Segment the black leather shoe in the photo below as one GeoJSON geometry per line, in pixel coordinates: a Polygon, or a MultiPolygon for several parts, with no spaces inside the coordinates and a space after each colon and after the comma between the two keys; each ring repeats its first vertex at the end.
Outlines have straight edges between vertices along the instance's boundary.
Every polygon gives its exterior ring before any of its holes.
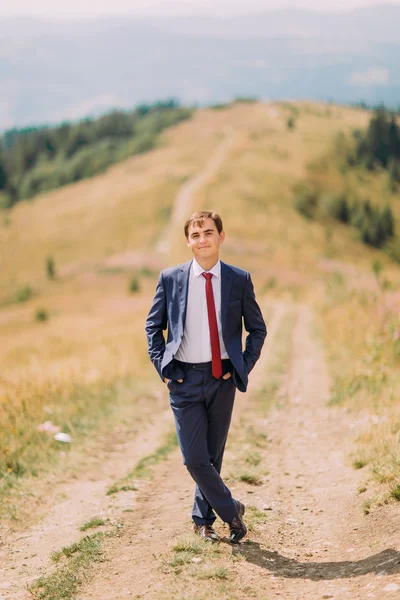
{"type": "Polygon", "coordinates": [[[230,535],[230,539],[231,543],[237,543],[243,538],[244,538],[247,533],[247,528],[242,519],[245,512],[245,506],[241,502],[236,500],[237,510],[237,516],[229,523],[230,535]]]}
{"type": "Polygon", "coordinates": [[[193,528],[194,532],[205,540],[214,542],[219,540],[219,538],[218,534],[210,524],[206,524],[198,525],[194,524],[193,528]]]}

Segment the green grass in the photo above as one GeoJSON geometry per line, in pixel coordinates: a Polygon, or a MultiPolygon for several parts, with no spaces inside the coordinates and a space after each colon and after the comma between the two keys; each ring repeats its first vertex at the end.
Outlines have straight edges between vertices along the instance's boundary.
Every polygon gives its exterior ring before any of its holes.
{"type": "Polygon", "coordinates": [[[137,276],[134,276],[130,279],[128,288],[130,293],[136,293],[140,291],[140,282],[137,276]]]}
{"type": "Polygon", "coordinates": [[[242,472],[237,475],[237,479],[250,485],[252,485],[257,486],[262,485],[262,481],[260,477],[257,473],[252,472],[248,471],[250,472],[242,472]]]}
{"type": "Polygon", "coordinates": [[[41,308],[39,308],[35,311],[34,318],[37,322],[44,322],[48,320],[49,318],[49,314],[47,309],[41,308]]]}
{"type": "Polygon", "coordinates": [[[398,501],[400,501],[400,484],[397,484],[396,486],[391,489],[390,494],[391,497],[398,501]]]}
{"type": "Polygon", "coordinates": [[[193,533],[184,535],[178,538],[167,555],[163,556],[162,561],[165,567],[172,570],[175,574],[179,574],[186,565],[190,565],[190,571],[184,570],[189,574],[193,573],[204,567],[204,560],[209,560],[219,556],[220,553],[219,542],[211,544],[200,538],[193,533]]]}
{"type": "Polygon", "coordinates": [[[205,550],[204,542],[198,538],[190,537],[182,537],[175,543],[173,547],[173,551],[178,552],[189,552],[195,555],[201,554],[205,550]]]}
{"type": "Polygon", "coordinates": [[[274,341],[274,351],[272,356],[266,367],[264,376],[265,382],[253,396],[255,406],[257,410],[264,413],[272,406],[277,403],[279,392],[283,379],[287,374],[289,362],[291,345],[290,342],[293,330],[296,320],[296,312],[290,311],[283,316],[280,326],[279,332],[274,341]]]}
{"type": "Polygon", "coordinates": [[[86,536],[79,541],[72,544],[68,546],[62,547],[61,551],[53,552],[51,557],[53,561],[57,563],[64,557],[71,557],[75,554],[91,554],[99,547],[98,541],[102,538],[104,534],[99,532],[90,536],[86,536]]]}
{"type": "Polygon", "coordinates": [[[139,461],[131,472],[127,475],[127,479],[136,479],[151,476],[151,467],[163,460],[166,460],[171,452],[177,447],[178,443],[175,430],[167,435],[164,443],[152,454],[145,457],[139,461]]]}
{"type": "MultiPolygon", "coordinates": [[[[43,474],[59,460],[60,445],[45,433],[37,431],[35,425],[47,417],[42,406],[38,415],[26,402],[24,415],[18,419],[18,437],[11,425],[17,421],[13,404],[9,403],[2,406],[3,416],[0,426],[0,501],[0,518],[10,516],[8,507],[12,498],[22,493],[25,480],[43,474]]],[[[73,435],[75,446],[94,430],[106,416],[109,416],[118,399],[118,393],[123,383],[127,388],[133,384],[128,378],[124,383],[113,382],[108,385],[72,385],[62,390],[49,390],[47,397],[43,397],[42,403],[53,408],[59,401],[60,405],[55,423],[60,426],[62,430],[73,435]]],[[[71,448],[65,443],[63,449],[67,454],[71,448]]]]}
{"type": "MultiPolygon", "coordinates": [[[[158,271],[152,268],[145,265],[138,269],[137,272],[137,276],[140,277],[149,278],[153,278],[158,276],[158,271]]],[[[188,179],[188,177],[185,177],[184,180],[188,179]]]]}
{"type": "Polygon", "coordinates": [[[112,495],[117,493],[121,491],[137,491],[137,487],[133,485],[123,485],[119,486],[115,484],[114,485],[113,485],[107,490],[106,495],[112,495]]]}
{"type": "MultiPolygon", "coordinates": [[[[0,519],[13,520],[24,520],[29,514],[30,497],[34,495],[34,488],[38,479],[45,478],[51,472],[56,472],[62,467],[65,473],[74,472],[82,465],[75,451],[85,451],[85,447],[98,432],[108,436],[116,423],[129,427],[130,434],[136,434],[151,415],[158,399],[150,393],[144,392],[141,386],[129,376],[119,380],[88,385],[71,382],[68,388],[46,388],[46,396],[43,390],[41,402],[43,406],[36,411],[25,401],[26,412],[17,419],[15,408],[11,402],[1,406],[3,419],[0,419],[0,519]],[[74,443],[62,445],[46,433],[37,431],[36,425],[49,418],[43,410],[48,407],[54,412],[53,423],[60,426],[61,430],[71,434],[74,443]],[[136,402],[139,396],[142,400],[146,396],[146,411],[138,416],[136,402]],[[18,422],[18,436],[12,428],[14,422],[18,422]],[[60,449],[67,454],[60,462],[60,449]],[[131,426],[133,417],[136,422],[131,426]]],[[[134,487],[128,482],[121,482],[122,487],[134,487]]]]}
{"type": "Polygon", "coordinates": [[[203,566],[192,566],[188,571],[188,573],[191,577],[202,580],[213,579],[225,580],[228,579],[228,569],[224,567],[218,566],[209,566],[205,565],[203,566]]]}
{"type": "Polygon", "coordinates": [[[23,286],[19,288],[18,288],[15,294],[15,302],[18,303],[23,303],[27,301],[32,298],[33,294],[33,291],[30,285],[27,284],[23,286]]]}
{"type": "Polygon", "coordinates": [[[264,380],[256,391],[251,394],[249,410],[241,416],[239,424],[233,430],[231,440],[231,446],[235,454],[235,469],[230,469],[230,479],[242,482],[252,486],[263,486],[266,469],[263,461],[268,443],[268,436],[260,428],[258,424],[258,417],[264,418],[273,405],[280,407],[287,397],[281,393],[282,385],[287,374],[289,366],[291,342],[292,334],[296,319],[296,313],[290,309],[281,319],[279,331],[273,341],[274,345],[274,351],[265,367],[263,376],[264,380]],[[254,415],[249,419],[248,414],[254,415]]]}
{"type": "Polygon", "coordinates": [[[259,451],[251,451],[246,457],[246,463],[252,466],[258,466],[260,463],[262,459],[261,455],[259,451]]]}
{"type": "Polygon", "coordinates": [[[241,417],[240,420],[239,427],[242,434],[242,438],[248,442],[249,446],[243,453],[243,463],[247,463],[247,458],[249,454],[255,452],[259,452],[259,449],[265,449],[266,445],[268,441],[268,436],[263,432],[255,428],[253,424],[245,417],[241,417]]]}
{"type": "Polygon", "coordinates": [[[105,521],[103,518],[97,517],[93,517],[93,518],[86,522],[80,527],[80,531],[86,531],[87,529],[105,525],[105,521]]]}
{"type": "Polygon", "coordinates": [[[126,476],[114,484],[107,490],[106,495],[114,494],[120,491],[131,490],[136,490],[137,488],[133,485],[129,483],[123,483],[145,478],[152,477],[152,468],[162,460],[166,460],[171,452],[177,447],[178,443],[175,431],[171,431],[166,437],[162,445],[153,453],[142,458],[126,476]]]}
{"type": "Polygon", "coordinates": [[[103,556],[102,545],[106,536],[114,535],[114,531],[105,533],[98,532],[90,536],[86,536],[78,542],[66,547],[62,548],[60,552],[53,553],[52,560],[57,563],[64,562],[54,572],[47,576],[43,576],[38,579],[29,587],[29,591],[32,597],[36,600],[72,600],[76,594],[79,588],[88,578],[88,569],[94,562],[103,561],[103,556]]]}
{"type": "Polygon", "coordinates": [[[267,516],[264,511],[259,510],[256,506],[250,505],[246,505],[245,521],[249,532],[256,531],[257,527],[267,522],[267,516]]]}
{"type": "Polygon", "coordinates": [[[371,499],[367,499],[369,500],[365,500],[362,506],[363,506],[363,511],[365,515],[369,514],[370,512],[370,510],[373,504],[373,500],[371,499]]]}
{"type": "Polygon", "coordinates": [[[193,556],[192,552],[185,551],[184,552],[174,553],[170,559],[166,562],[167,565],[175,569],[192,562],[193,556]]]}

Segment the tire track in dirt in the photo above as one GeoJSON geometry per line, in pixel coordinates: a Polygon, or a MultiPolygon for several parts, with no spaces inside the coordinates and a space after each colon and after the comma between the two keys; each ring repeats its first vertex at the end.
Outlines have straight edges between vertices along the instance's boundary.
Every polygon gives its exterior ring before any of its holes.
{"type": "Polygon", "coordinates": [[[358,489],[362,474],[350,466],[349,454],[355,449],[353,419],[344,407],[328,407],[330,382],[322,351],[311,334],[313,317],[310,307],[302,305],[299,309],[293,340],[291,367],[287,384],[287,401],[269,414],[265,430],[273,441],[269,451],[270,486],[268,492],[272,509],[268,523],[256,538],[241,547],[247,562],[239,567],[239,575],[247,576],[249,567],[255,580],[264,585],[267,579],[268,598],[284,598],[288,600],[315,600],[319,598],[362,600],[369,598],[400,598],[399,516],[395,505],[389,506],[371,515],[364,515],[358,489]]]}

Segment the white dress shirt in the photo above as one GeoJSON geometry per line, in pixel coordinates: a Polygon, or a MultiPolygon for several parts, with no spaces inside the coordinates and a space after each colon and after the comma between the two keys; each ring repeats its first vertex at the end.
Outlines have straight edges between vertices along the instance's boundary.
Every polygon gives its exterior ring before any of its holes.
{"type": "MultiPolygon", "coordinates": [[[[206,271],[193,259],[189,275],[187,306],[186,317],[182,341],[175,356],[175,358],[183,362],[194,363],[208,362],[212,359],[207,305],[206,300],[206,279],[201,274],[206,271]]],[[[212,284],[219,337],[221,354],[222,359],[228,358],[222,337],[221,322],[221,264],[219,259],[212,269],[208,272],[214,274],[211,280],[212,284]]]]}

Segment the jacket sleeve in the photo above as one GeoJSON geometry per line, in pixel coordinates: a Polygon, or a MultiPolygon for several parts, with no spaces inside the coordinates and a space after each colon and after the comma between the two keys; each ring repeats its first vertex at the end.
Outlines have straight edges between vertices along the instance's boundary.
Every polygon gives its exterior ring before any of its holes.
{"type": "Polygon", "coordinates": [[[167,327],[166,296],[162,271],[159,277],[153,302],[147,318],[145,328],[148,346],[148,354],[160,377],[164,381],[161,369],[162,360],[164,355],[165,347],[165,340],[163,332],[167,327]]]}
{"type": "Polygon", "coordinates": [[[252,281],[249,272],[247,278],[243,301],[243,315],[245,328],[248,333],[245,343],[245,349],[243,353],[243,357],[247,374],[252,370],[260,355],[267,333],[266,326],[259,306],[256,300],[252,281]]]}

